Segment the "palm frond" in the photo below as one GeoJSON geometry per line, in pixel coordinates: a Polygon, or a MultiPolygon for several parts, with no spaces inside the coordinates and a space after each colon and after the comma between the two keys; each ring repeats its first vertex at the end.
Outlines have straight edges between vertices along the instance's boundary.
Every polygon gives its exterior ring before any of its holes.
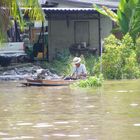
{"type": "Polygon", "coordinates": [[[108,8],[104,6],[101,7],[96,5],[95,3],[93,6],[95,10],[99,12],[101,14],[107,16],[113,20],[113,21],[118,23],[118,18],[117,14],[108,8]]]}
{"type": "Polygon", "coordinates": [[[136,38],[140,32],[140,15],[139,17],[140,13],[140,0],[120,0],[119,6],[117,12],[117,14],[110,10],[109,8],[102,6],[102,8],[98,7],[99,6],[94,6],[95,9],[100,13],[106,16],[110,17],[110,19],[111,19],[117,23],[120,28],[122,33],[125,34],[129,32],[129,33],[133,39],[134,43],[136,39],[136,38]]]}
{"type": "Polygon", "coordinates": [[[14,19],[14,20],[18,21],[19,24],[21,28],[23,28],[25,23],[23,19],[23,14],[27,11],[28,11],[28,15],[30,16],[30,19],[35,20],[40,20],[44,21],[45,19],[45,17],[40,5],[39,6],[38,0],[0,0],[0,36],[4,36],[5,33],[8,27],[9,22],[9,18],[11,15],[14,19]],[[26,10],[22,13],[21,8],[22,7],[26,7],[24,8],[28,10],[26,10]]]}
{"type": "Polygon", "coordinates": [[[104,6],[102,6],[102,7],[107,14],[108,16],[109,17],[114,21],[117,23],[118,23],[118,15],[114,12],[108,8],[104,6]]]}

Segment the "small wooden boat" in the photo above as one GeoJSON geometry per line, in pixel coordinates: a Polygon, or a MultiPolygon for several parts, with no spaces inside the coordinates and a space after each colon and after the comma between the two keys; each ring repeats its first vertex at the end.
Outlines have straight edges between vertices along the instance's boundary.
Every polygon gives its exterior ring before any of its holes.
{"type": "Polygon", "coordinates": [[[46,80],[42,79],[44,80],[32,79],[27,79],[27,82],[23,82],[22,84],[26,86],[67,86],[73,83],[75,80],[66,80],[60,79],[50,80],[46,80]]]}

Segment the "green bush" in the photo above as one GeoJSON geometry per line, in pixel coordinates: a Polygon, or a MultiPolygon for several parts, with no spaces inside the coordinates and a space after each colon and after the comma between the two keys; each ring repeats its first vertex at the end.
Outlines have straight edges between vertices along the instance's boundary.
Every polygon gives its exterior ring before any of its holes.
{"type": "Polygon", "coordinates": [[[85,63],[87,70],[88,74],[91,76],[95,75],[94,74],[94,66],[97,60],[97,57],[93,55],[91,55],[87,57],[86,56],[85,61],[87,63],[85,63]]]}
{"type": "Polygon", "coordinates": [[[95,73],[100,73],[100,68],[102,65],[102,72],[104,76],[105,79],[127,79],[138,78],[140,77],[140,73],[139,66],[137,60],[136,47],[133,42],[133,41],[129,35],[130,34],[128,34],[124,36],[122,40],[120,40],[116,39],[114,35],[110,35],[109,37],[105,39],[104,46],[104,51],[101,58],[100,59],[96,64],[94,68],[95,73]]]}
{"type": "Polygon", "coordinates": [[[140,65],[140,36],[136,41],[136,48],[137,60],[140,65]]]}
{"type": "Polygon", "coordinates": [[[89,76],[93,76],[94,74],[94,66],[97,60],[97,57],[93,55],[91,55],[85,56],[81,55],[81,63],[85,64],[87,71],[87,72],[89,76]]]}
{"type": "Polygon", "coordinates": [[[1,43],[4,42],[8,41],[7,40],[7,37],[5,33],[1,32],[1,29],[0,32],[0,46],[1,48],[1,43]]]}

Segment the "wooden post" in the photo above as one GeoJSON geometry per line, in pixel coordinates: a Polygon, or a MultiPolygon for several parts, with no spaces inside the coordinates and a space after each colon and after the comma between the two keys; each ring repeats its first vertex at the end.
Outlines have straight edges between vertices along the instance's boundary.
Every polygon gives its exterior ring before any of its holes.
{"type": "Polygon", "coordinates": [[[43,51],[43,61],[45,57],[44,51],[45,49],[45,44],[44,31],[44,21],[42,21],[42,39],[43,51]]]}

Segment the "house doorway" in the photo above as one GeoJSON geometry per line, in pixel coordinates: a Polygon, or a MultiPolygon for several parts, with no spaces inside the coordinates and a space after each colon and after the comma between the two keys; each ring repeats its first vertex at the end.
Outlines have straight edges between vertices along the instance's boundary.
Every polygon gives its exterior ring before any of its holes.
{"type": "Polygon", "coordinates": [[[89,22],[87,21],[75,21],[74,27],[74,31],[75,43],[78,44],[83,43],[81,42],[86,42],[86,44],[89,44],[89,22]]]}

